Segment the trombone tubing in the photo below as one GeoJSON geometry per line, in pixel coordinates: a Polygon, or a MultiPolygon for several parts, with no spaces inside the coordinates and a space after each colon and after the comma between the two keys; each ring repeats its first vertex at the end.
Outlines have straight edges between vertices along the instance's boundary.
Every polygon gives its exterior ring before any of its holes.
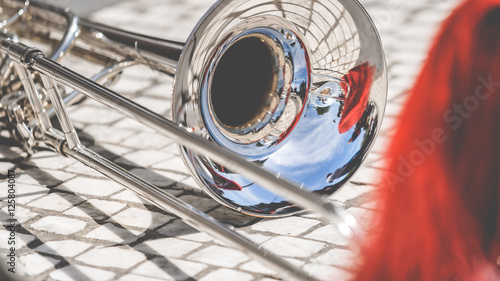
{"type": "MultiPolygon", "coordinates": [[[[30,57],[22,58],[24,63],[28,63],[31,68],[54,79],[64,85],[79,91],[89,97],[118,111],[124,115],[154,129],[158,132],[171,138],[177,142],[224,165],[230,170],[241,174],[283,197],[287,198],[302,207],[319,214],[328,222],[336,221],[340,215],[334,205],[321,197],[303,189],[296,184],[271,173],[252,163],[240,156],[227,150],[223,150],[218,146],[174,124],[165,118],[97,83],[47,58],[40,52],[33,52],[30,57]]],[[[17,45],[21,45],[28,49],[24,44],[11,42],[12,46],[6,48],[19,53],[18,58],[24,53],[17,45]]],[[[12,56],[14,60],[16,55],[12,56]]]]}

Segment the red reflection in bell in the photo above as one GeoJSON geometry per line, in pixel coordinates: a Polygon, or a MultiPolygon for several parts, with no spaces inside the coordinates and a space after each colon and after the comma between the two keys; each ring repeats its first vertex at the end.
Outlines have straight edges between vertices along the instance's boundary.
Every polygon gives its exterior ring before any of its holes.
{"type": "Polygon", "coordinates": [[[238,184],[237,183],[222,176],[218,174],[218,172],[213,169],[213,168],[206,164],[204,164],[207,169],[210,173],[211,174],[214,181],[214,184],[217,188],[225,190],[230,190],[241,191],[242,187],[238,184]]]}
{"type": "Polygon", "coordinates": [[[338,129],[341,134],[345,133],[354,126],[361,118],[366,109],[373,77],[373,68],[366,63],[363,63],[350,70],[343,78],[345,83],[342,83],[342,88],[347,95],[344,104],[342,116],[339,122],[338,129]]]}

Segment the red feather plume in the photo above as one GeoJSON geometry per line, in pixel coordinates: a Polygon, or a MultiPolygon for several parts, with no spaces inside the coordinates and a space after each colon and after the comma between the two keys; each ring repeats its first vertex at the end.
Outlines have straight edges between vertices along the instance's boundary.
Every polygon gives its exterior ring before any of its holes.
{"type": "Polygon", "coordinates": [[[500,18],[500,0],[468,0],[458,7],[444,23],[436,39],[404,109],[394,137],[387,153],[387,159],[391,160],[383,177],[381,187],[377,194],[380,213],[376,216],[366,242],[361,248],[362,264],[356,270],[355,281],[379,280],[424,281],[500,280],[500,273],[497,263],[500,253],[500,18]]]}

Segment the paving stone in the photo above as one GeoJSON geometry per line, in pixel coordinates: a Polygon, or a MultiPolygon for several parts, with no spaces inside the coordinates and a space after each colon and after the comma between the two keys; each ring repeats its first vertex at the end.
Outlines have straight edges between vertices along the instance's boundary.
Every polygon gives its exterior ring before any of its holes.
{"type": "Polygon", "coordinates": [[[104,281],[111,280],[115,277],[115,273],[109,271],[81,265],[72,265],[74,264],[52,271],[49,276],[55,280],[62,281],[104,281]]]}
{"type": "Polygon", "coordinates": [[[219,269],[199,279],[201,281],[232,281],[236,280],[241,281],[248,281],[253,279],[253,277],[249,274],[241,272],[235,270],[225,269],[219,269]]]}
{"type": "Polygon", "coordinates": [[[92,146],[91,149],[110,160],[112,160],[121,155],[124,155],[128,153],[131,153],[132,149],[121,146],[121,143],[118,141],[114,141],[107,138],[106,141],[110,143],[99,143],[98,146],[92,146]]]}
{"type": "MultiPolygon", "coordinates": [[[[75,177],[75,174],[52,170],[48,171],[41,167],[27,169],[20,173],[16,173],[16,184],[20,183],[23,184],[36,185],[51,186],[55,186],[60,184],[70,179],[71,178],[75,177]]],[[[63,158],[61,157],[56,155],[57,158],[63,158]]],[[[62,167],[55,169],[62,169],[62,167]]],[[[52,159],[48,162],[53,161],[52,159]]]]}
{"type": "Polygon", "coordinates": [[[23,164],[27,164],[30,165],[35,166],[40,169],[45,169],[56,170],[56,171],[51,171],[50,175],[52,175],[52,172],[57,173],[57,170],[61,170],[66,167],[75,163],[77,161],[70,158],[66,158],[61,156],[53,152],[45,151],[43,152],[37,152],[31,157],[24,161],[23,160],[23,164]]]}
{"type": "MultiPolygon", "coordinates": [[[[19,223],[23,223],[32,218],[38,215],[38,213],[37,212],[33,212],[29,209],[24,208],[18,205],[17,205],[15,209],[15,217],[14,217],[17,221],[19,223]]],[[[9,207],[6,207],[1,209],[0,216],[0,221],[4,222],[5,221],[6,222],[7,220],[12,218],[9,214],[8,209],[9,211],[9,207]]]]}
{"type": "Polygon", "coordinates": [[[143,106],[156,113],[161,114],[165,112],[170,110],[171,106],[171,102],[170,100],[166,100],[165,98],[161,99],[150,97],[138,97],[140,98],[135,98],[134,101],[143,106]]]}
{"type": "Polygon", "coordinates": [[[52,193],[35,200],[28,204],[28,206],[38,208],[55,211],[61,212],[70,208],[77,204],[79,204],[86,199],[80,197],[66,194],[52,193]]]}
{"type": "Polygon", "coordinates": [[[190,175],[185,173],[172,171],[168,171],[152,168],[151,171],[160,175],[165,178],[169,179],[175,182],[183,181],[184,180],[190,177],[190,175]]]}
{"type": "Polygon", "coordinates": [[[236,232],[242,235],[256,243],[260,244],[272,238],[274,236],[268,236],[260,234],[252,233],[248,233],[241,230],[236,230],[236,232]]]}
{"type": "MultiPolygon", "coordinates": [[[[224,206],[218,206],[220,207],[208,213],[211,216],[215,218],[219,221],[223,223],[238,227],[244,226],[259,220],[255,217],[242,214],[235,211],[224,206]]],[[[210,199],[214,202],[216,201],[210,199]]],[[[198,205],[193,205],[196,206],[198,205]]]]}
{"type": "Polygon", "coordinates": [[[239,251],[219,246],[211,246],[201,250],[187,257],[189,260],[225,267],[232,268],[239,264],[248,260],[248,257],[239,251]]]}
{"type": "MultiPolygon", "coordinates": [[[[319,214],[306,211],[306,212],[299,214],[295,215],[297,216],[305,218],[307,218],[321,220],[321,215],[319,214]]],[[[333,203],[340,206],[343,206],[344,203],[342,202],[331,202],[333,203]]]]}
{"type": "Polygon", "coordinates": [[[113,199],[126,201],[136,203],[142,203],[151,205],[152,204],[148,201],[144,199],[142,199],[138,196],[132,192],[128,190],[125,190],[116,194],[111,197],[113,199]]]}
{"type": "Polygon", "coordinates": [[[120,158],[115,161],[116,164],[127,164],[129,160],[137,165],[135,166],[140,166],[147,167],[151,165],[162,161],[171,157],[172,155],[161,151],[155,150],[142,150],[134,152],[124,155],[125,161],[121,160],[124,158],[120,158]]]}
{"type": "Polygon", "coordinates": [[[159,229],[158,228],[158,232],[162,234],[167,236],[176,237],[197,242],[208,242],[214,240],[211,236],[205,233],[199,231],[188,225],[181,220],[177,219],[171,223],[167,224],[159,229]]]}
{"type": "Polygon", "coordinates": [[[147,169],[138,168],[130,171],[130,172],[139,177],[145,179],[150,183],[161,188],[164,187],[168,187],[172,185],[176,182],[174,179],[168,178],[169,174],[167,174],[162,171],[153,171],[149,169],[147,169]]]}
{"type": "Polygon", "coordinates": [[[144,281],[152,281],[175,280],[173,279],[162,279],[150,277],[148,277],[141,275],[131,274],[130,274],[123,276],[117,280],[122,281],[135,281],[139,280],[144,281]]]}
{"type": "Polygon", "coordinates": [[[67,173],[68,172],[80,175],[80,176],[84,176],[96,178],[105,178],[104,176],[95,170],[79,162],[77,162],[72,165],[69,166],[64,169],[67,173]]]}
{"type": "Polygon", "coordinates": [[[189,176],[190,174],[188,170],[181,157],[171,157],[169,158],[164,160],[160,162],[153,165],[151,166],[155,169],[156,169],[164,170],[172,172],[176,172],[183,175],[189,176]]]}
{"type": "Polygon", "coordinates": [[[289,235],[296,236],[307,231],[321,222],[318,221],[304,218],[296,217],[288,217],[290,218],[285,218],[264,220],[251,226],[251,229],[254,230],[268,232],[283,235],[289,235]]]}
{"type": "Polygon", "coordinates": [[[109,108],[100,106],[95,103],[92,105],[89,104],[90,102],[71,112],[71,117],[72,121],[80,123],[84,123],[96,125],[97,124],[111,124],[124,117],[115,110],[109,110],[109,108]]]}
{"type": "Polygon", "coordinates": [[[336,226],[332,225],[326,225],[306,235],[305,238],[307,238],[334,244],[338,245],[347,246],[349,243],[348,239],[340,233],[336,226]]]}
{"type": "MultiPolygon", "coordinates": [[[[31,242],[36,239],[34,236],[26,234],[19,233],[15,233],[15,246],[16,250],[19,250],[31,242]]],[[[12,240],[8,240],[11,236],[11,231],[0,229],[0,249],[9,249],[14,245],[8,244],[8,242],[12,240]]]]}
{"type": "Polygon", "coordinates": [[[351,181],[356,182],[366,183],[369,184],[374,185],[378,184],[378,180],[380,172],[380,170],[375,169],[364,166],[361,166],[351,179],[351,181]]]}
{"type": "Polygon", "coordinates": [[[109,180],[91,178],[79,177],[71,180],[67,182],[62,186],[57,188],[65,189],[80,194],[90,195],[102,197],[103,196],[107,196],[122,190],[124,189],[124,187],[114,182],[109,180]]]}
{"type": "MultiPolygon", "coordinates": [[[[175,155],[174,159],[175,158],[179,158],[178,159],[182,160],[181,155],[178,144],[174,142],[170,143],[172,144],[167,145],[164,149],[173,155],[175,155]]],[[[177,167],[177,169],[181,169],[181,168],[183,165],[187,172],[187,170],[188,170],[185,164],[184,164],[181,166],[177,167]]],[[[157,165],[161,165],[161,163],[157,163],[159,164],[154,164],[157,165]]],[[[170,168],[166,168],[167,170],[170,168]]],[[[181,163],[183,163],[182,161],[181,163]]]]}
{"type": "MultiPolygon", "coordinates": [[[[14,163],[8,162],[1,162],[0,160],[0,175],[7,175],[9,170],[14,170],[16,166],[14,163]]],[[[1,154],[1,150],[0,153],[0,159],[2,159],[1,154]]]]}
{"type": "Polygon", "coordinates": [[[48,188],[44,186],[36,186],[27,184],[17,183],[16,181],[16,202],[19,204],[26,204],[32,201],[45,195],[49,192],[48,188]]]}
{"type": "Polygon", "coordinates": [[[146,252],[152,254],[158,255],[162,255],[168,257],[180,257],[185,255],[202,246],[202,244],[197,242],[187,241],[175,238],[161,238],[159,239],[149,240],[142,243],[134,247],[135,249],[146,252]]]}
{"type": "Polygon", "coordinates": [[[95,125],[90,125],[85,128],[84,132],[88,134],[98,143],[101,148],[110,149],[110,150],[119,153],[116,155],[122,155],[122,154],[130,152],[130,149],[120,146],[118,149],[116,144],[120,144],[124,139],[132,137],[138,133],[130,130],[117,130],[108,125],[103,125],[97,124],[95,125]],[[115,145],[107,146],[111,144],[115,145]]]}
{"type": "Polygon", "coordinates": [[[267,266],[262,264],[262,263],[255,261],[250,261],[240,266],[241,269],[247,271],[263,274],[268,275],[276,275],[276,272],[267,266]]]}
{"type": "Polygon", "coordinates": [[[340,268],[344,268],[344,269],[352,267],[353,263],[356,260],[357,256],[353,251],[337,248],[335,248],[320,256],[311,260],[312,263],[330,266],[335,266],[340,268]]]}
{"type": "Polygon", "coordinates": [[[353,278],[352,273],[346,270],[335,267],[318,264],[308,264],[304,266],[304,270],[320,280],[350,280],[353,278]]]}
{"type": "Polygon", "coordinates": [[[53,258],[47,257],[37,254],[29,254],[18,257],[22,266],[21,272],[28,275],[33,276],[38,275],[51,268],[52,268],[60,262],[59,260],[53,258]]]}
{"type": "Polygon", "coordinates": [[[99,220],[109,217],[116,213],[122,209],[127,205],[122,203],[107,200],[92,199],[88,200],[88,201],[78,205],[63,213],[66,215],[70,215],[83,217],[92,219],[99,220]]]}
{"type": "Polygon", "coordinates": [[[305,262],[301,260],[293,258],[290,258],[284,257],[285,260],[294,266],[298,268],[300,268],[304,266],[305,262]]]}
{"type": "MultiPolygon", "coordinates": [[[[113,199],[126,201],[136,203],[140,203],[146,205],[153,205],[152,203],[145,199],[143,199],[131,191],[129,190],[125,190],[121,192],[116,194],[111,197],[113,199]]],[[[162,191],[171,195],[176,196],[177,196],[183,193],[184,191],[182,190],[170,188],[162,188],[162,191]]]]}
{"type": "Polygon", "coordinates": [[[131,249],[126,249],[114,247],[97,247],[82,254],[75,258],[76,260],[84,263],[90,265],[101,267],[112,267],[124,269],[129,268],[141,262],[147,258],[141,253],[131,249]]]}
{"type": "Polygon", "coordinates": [[[78,232],[84,229],[86,225],[86,222],[70,218],[55,216],[47,216],[30,225],[33,229],[40,230],[50,232],[63,235],[66,235],[78,232]]]}
{"type": "Polygon", "coordinates": [[[147,261],[141,264],[131,272],[142,277],[147,277],[158,278],[162,280],[185,280],[193,277],[203,270],[207,268],[207,265],[199,263],[181,260],[179,259],[174,259],[167,256],[167,258],[162,257],[158,257],[147,261]]]}
{"type": "Polygon", "coordinates": [[[326,247],[325,243],[318,242],[295,237],[278,236],[269,240],[261,245],[266,249],[286,257],[305,258],[310,256],[320,251],[326,247]]]}
{"type": "Polygon", "coordinates": [[[72,216],[74,216],[91,220],[100,220],[106,217],[101,213],[103,212],[98,211],[95,209],[90,209],[79,207],[74,207],[62,213],[66,216],[74,217],[72,216]]]}
{"type": "Polygon", "coordinates": [[[174,217],[154,212],[133,207],[131,207],[126,209],[111,217],[110,220],[111,220],[122,225],[132,226],[147,229],[145,228],[151,229],[155,228],[172,220],[174,217]]]}
{"type": "Polygon", "coordinates": [[[356,219],[358,223],[358,224],[361,228],[366,230],[369,227],[374,215],[374,211],[355,207],[353,207],[348,209],[349,213],[353,215],[356,219]]]}
{"type": "Polygon", "coordinates": [[[87,249],[92,246],[91,244],[75,240],[63,240],[61,241],[49,241],[35,248],[36,251],[49,254],[61,256],[66,257],[73,257],[81,253],[87,249]]]}
{"type": "MultiPolygon", "coordinates": [[[[151,72],[151,77],[155,80],[149,87],[146,94],[150,97],[162,99],[167,99],[171,100],[172,98],[171,94],[172,90],[172,82],[173,82],[171,78],[164,75],[158,75],[158,73],[154,72],[152,74],[151,72]]],[[[171,113],[169,114],[166,113],[162,115],[167,119],[171,120],[171,113]]]]}
{"type": "Polygon", "coordinates": [[[203,212],[207,212],[207,211],[216,207],[220,206],[216,201],[210,198],[207,198],[202,195],[201,196],[189,195],[185,195],[180,197],[179,198],[179,199],[188,204],[203,212]]]}
{"type": "Polygon", "coordinates": [[[176,186],[180,188],[191,190],[196,190],[200,191],[201,189],[200,187],[192,177],[189,177],[186,179],[178,182],[176,186]]]}
{"type": "Polygon", "coordinates": [[[21,159],[26,157],[27,153],[22,150],[21,148],[8,145],[6,145],[0,144],[0,159],[11,160],[21,159]]]}
{"type": "MultiPolygon", "coordinates": [[[[374,190],[374,187],[370,185],[358,185],[350,183],[348,183],[343,186],[335,193],[330,197],[330,199],[344,203],[348,201],[349,200],[355,199],[364,194],[374,190]]],[[[373,181],[369,181],[367,182],[371,182],[373,181]]],[[[352,180],[355,181],[355,179],[352,180]]],[[[362,183],[364,182],[363,180],[362,183]]]]}
{"type": "Polygon", "coordinates": [[[165,137],[157,133],[141,133],[141,134],[133,136],[134,137],[127,138],[121,142],[122,145],[128,147],[140,148],[155,149],[159,150],[169,145],[172,141],[165,137]]]}
{"type": "Polygon", "coordinates": [[[143,232],[135,230],[127,229],[117,227],[110,223],[105,223],[107,224],[102,225],[86,234],[84,237],[99,240],[109,241],[117,243],[122,243],[127,244],[135,241],[140,238],[144,236],[143,232]]]}
{"type": "MultiPolygon", "coordinates": [[[[142,133],[144,129],[144,125],[141,123],[132,119],[126,118],[123,119],[115,123],[111,128],[114,131],[127,131],[130,133],[127,138],[132,138],[136,136],[140,132],[142,133]]],[[[111,140],[108,142],[112,143],[116,143],[115,141],[111,140]]],[[[125,138],[120,139],[125,141],[125,138]]],[[[142,145],[138,147],[143,147],[143,145],[142,145]]]]}

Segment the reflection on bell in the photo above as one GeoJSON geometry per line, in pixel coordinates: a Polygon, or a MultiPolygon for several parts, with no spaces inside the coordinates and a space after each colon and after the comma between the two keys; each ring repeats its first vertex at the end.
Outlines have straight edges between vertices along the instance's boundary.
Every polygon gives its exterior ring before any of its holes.
{"type": "Polygon", "coordinates": [[[346,96],[344,107],[341,119],[339,123],[339,131],[341,134],[347,131],[360,121],[361,117],[365,114],[368,104],[368,100],[370,88],[373,78],[373,68],[365,63],[360,65],[359,65],[349,71],[343,78],[344,82],[342,85],[344,92],[347,93],[346,96]]]}
{"type": "MultiPolygon", "coordinates": [[[[185,52],[191,55],[181,57],[178,68],[184,70],[175,76],[173,112],[181,113],[173,116],[175,122],[181,126],[191,128],[203,137],[220,145],[310,190],[323,195],[331,194],[347,181],[361,163],[373,142],[381,122],[385,106],[386,86],[386,72],[383,52],[376,31],[362,8],[353,2],[324,0],[305,2],[302,9],[290,1],[250,1],[237,0],[217,3],[193,32],[186,44],[185,52]],[[260,59],[244,63],[235,57],[249,55],[253,52],[261,53],[260,59]],[[244,112],[247,117],[233,124],[229,111],[244,112]],[[251,95],[258,101],[247,106],[248,102],[240,103],[251,95]],[[263,78],[262,73],[270,73],[263,78]]],[[[181,154],[198,183],[218,202],[243,213],[265,217],[290,215],[301,210],[296,205],[238,174],[216,164],[204,165],[213,161],[181,145],[181,154]],[[221,183],[221,179],[227,179],[228,185],[221,183]]]]}

